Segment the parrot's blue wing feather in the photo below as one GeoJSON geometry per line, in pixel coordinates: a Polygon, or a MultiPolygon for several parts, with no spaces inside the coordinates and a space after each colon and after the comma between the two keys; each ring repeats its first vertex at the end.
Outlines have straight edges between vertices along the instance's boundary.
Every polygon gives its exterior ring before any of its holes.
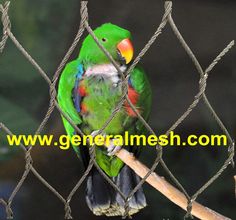
{"type": "Polygon", "coordinates": [[[81,111],[80,103],[81,101],[81,97],[78,91],[79,87],[79,83],[81,79],[84,72],[83,67],[83,65],[81,64],[79,64],[78,69],[78,73],[76,75],[75,85],[73,91],[73,98],[75,107],[79,114],[81,111]]]}

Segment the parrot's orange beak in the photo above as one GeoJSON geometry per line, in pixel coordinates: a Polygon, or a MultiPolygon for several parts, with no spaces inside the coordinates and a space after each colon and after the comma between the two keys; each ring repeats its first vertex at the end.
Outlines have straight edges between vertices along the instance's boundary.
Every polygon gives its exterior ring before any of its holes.
{"type": "Polygon", "coordinates": [[[126,65],[127,64],[130,63],[131,59],[132,60],[134,52],[133,46],[130,40],[130,39],[127,38],[127,39],[122,40],[117,46],[117,48],[119,51],[121,55],[125,60],[126,65]]]}

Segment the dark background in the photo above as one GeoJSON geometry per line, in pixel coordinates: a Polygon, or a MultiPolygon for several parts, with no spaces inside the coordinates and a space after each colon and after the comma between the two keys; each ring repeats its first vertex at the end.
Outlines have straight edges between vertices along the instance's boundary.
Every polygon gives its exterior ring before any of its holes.
{"type": "MultiPolygon", "coordinates": [[[[69,1],[57,0],[22,0],[11,2],[10,11],[10,17],[12,24],[12,31],[21,43],[51,77],[71,43],[78,29],[80,20],[80,2],[73,0],[69,1]]],[[[163,134],[187,108],[198,91],[199,74],[167,24],[162,34],[144,57],[141,62],[147,73],[153,89],[153,104],[150,124],[157,134],[163,134]]],[[[0,118],[15,134],[29,134],[34,132],[46,113],[49,100],[49,93],[47,84],[34,68],[26,60],[9,40],[6,46],[4,53],[0,55],[0,118]]],[[[204,69],[236,35],[236,1],[179,0],[173,2],[173,17],[180,31],[195,54],[204,69]]],[[[141,50],[158,26],[164,13],[163,2],[154,0],[144,1],[115,1],[102,0],[89,2],[89,19],[92,29],[106,22],[111,22],[132,31],[136,54],[141,50]]],[[[225,147],[198,147],[173,148],[165,148],[163,157],[170,169],[191,195],[197,191],[220,167],[228,155],[225,147]]],[[[32,153],[35,167],[43,177],[65,197],[67,196],[83,173],[83,168],[72,149],[65,151],[53,148],[35,148],[32,153]]],[[[235,110],[236,86],[235,52],[234,48],[216,67],[210,74],[206,93],[215,110],[223,121],[234,138],[236,131],[236,117],[235,110]]],[[[64,208],[61,202],[30,173],[12,204],[16,219],[63,219],[64,213],[64,208]]],[[[235,173],[230,166],[215,183],[211,185],[197,200],[203,204],[231,218],[236,217],[235,206],[234,183],[233,177],[235,173]]],[[[1,137],[0,154],[0,197],[8,198],[24,171],[24,156],[23,151],[11,150],[1,137]]],[[[139,214],[132,219],[183,219],[185,212],[145,183],[144,187],[149,205],[139,214]]],[[[191,133],[198,134],[221,134],[220,130],[202,101],[185,121],[175,130],[184,137],[191,133]]],[[[91,213],[84,201],[84,184],[74,196],[72,202],[72,212],[74,219],[107,219],[104,217],[98,218],[91,213]]],[[[44,130],[44,134],[54,134],[59,135],[65,133],[59,114],[55,111],[44,130]]],[[[150,166],[155,157],[154,149],[147,149],[140,160],[150,166]]],[[[159,165],[156,171],[169,180],[167,175],[159,165]]],[[[5,218],[4,210],[0,206],[0,220],[5,218]]],[[[80,44],[71,58],[75,58],[79,52],[80,44]]],[[[1,136],[5,135],[0,130],[1,136]]]]}

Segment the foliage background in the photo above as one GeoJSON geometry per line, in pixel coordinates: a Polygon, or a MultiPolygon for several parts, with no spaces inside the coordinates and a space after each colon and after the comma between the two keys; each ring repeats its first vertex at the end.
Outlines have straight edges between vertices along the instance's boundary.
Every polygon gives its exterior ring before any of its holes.
{"type": "MultiPolygon", "coordinates": [[[[13,32],[21,43],[51,77],[75,35],[79,25],[80,18],[79,14],[80,2],[75,0],[66,1],[58,0],[23,0],[17,1],[11,0],[10,15],[13,32]]],[[[164,133],[182,113],[191,102],[198,89],[198,83],[199,77],[190,60],[167,25],[163,33],[141,62],[148,74],[153,88],[154,100],[150,124],[158,134],[164,133]]],[[[15,134],[28,134],[33,133],[46,113],[49,99],[49,91],[46,83],[9,40],[4,52],[0,57],[0,118],[15,134]]],[[[173,2],[173,17],[181,32],[203,66],[206,67],[215,57],[236,35],[236,2],[232,0],[217,1],[207,0],[180,0],[173,2]]],[[[111,22],[128,29],[133,33],[133,40],[137,54],[154,32],[159,24],[163,13],[163,1],[159,0],[141,1],[111,1],[102,0],[89,2],[90,25],[94,28],[106,22],[111,22]]],[[[217,148],[189,147],[184,148],[167,147],[164,152],[164,160],[189,193],[193,193],[217,171],[227,156],[227,150],[221,147],[217,148]]],[[[235,102],[236,90],[235,48],[233,49],[214,70],[210,75],[208,82],[207,94],[213,106],[231,133],[235,138],[236,126],[235,102]]],[[[84,171],[73,150],[63,151],[53,148],[34,148],[33,153],[34,165],[45,178],[66,197],[84,171]]],[[[64,210],[60,201],[41,184],[31,173],[14,201],[15,219],[63,219],[64,210]]],[[[236,216],[234,191],[233,168],[228,168],[222,176],[199,197],[198,201],[232,218],[236,216]]],[[[2,139],[4,133],[0,132],[0,196],[7,198],[24,171],[24,154],[20,151],[10,149],[2,139]]],[[[146,218],[151,219],[182,219],[185,213],[149,186],[144,185],[149,205],[144,211],[134,217],[135,220],[146,218]]],[[[200,104],[176,131],[183,136],[193,133],[200,134],[220,134],[221,132],[204,105],[200,104]]],[[[85,204],[84,185],[73,198],[72,207],[74,219],[106,219],[93,216],[85,204]]],[[[59,114],[55,112],[43,132],[59,135],[64,133],[59,114]]],[[[155,156],[155,150],[149,149],[144,152],[142,159],[145,163],[150,165],[155,156]]],[[[4,219],[4,210],[0,206],[0,219],[4,219]]],[[[80,44],[71,58],[75,58],[79,52],[80,44]]],[[[164,172],[158,167],[158,173],[165,176],[164,172]]]]}

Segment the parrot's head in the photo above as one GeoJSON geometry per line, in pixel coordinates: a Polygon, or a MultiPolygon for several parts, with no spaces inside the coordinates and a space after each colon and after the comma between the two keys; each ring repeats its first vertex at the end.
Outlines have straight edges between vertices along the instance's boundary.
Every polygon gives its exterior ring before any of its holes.
{"type": "MultiPolygon", "coordinates": [[[[94,32],[96,36],[100,42],[104,47],[111,55],[115,61],[121,64],[128,64],[132,60],[134,51],[133,46],[131,42],[131,34],[129,31],[117,26],[110,23],[106,23],[96,29],[94,32]]],[[[104,53],[99,47],[94,40],[91,35],[88,35],[83,42],[79,55],[79,59],[84,62],[85,66],[87,64],[91,65],[96,64],[102,64],[111,62],[104,53]]]]}

